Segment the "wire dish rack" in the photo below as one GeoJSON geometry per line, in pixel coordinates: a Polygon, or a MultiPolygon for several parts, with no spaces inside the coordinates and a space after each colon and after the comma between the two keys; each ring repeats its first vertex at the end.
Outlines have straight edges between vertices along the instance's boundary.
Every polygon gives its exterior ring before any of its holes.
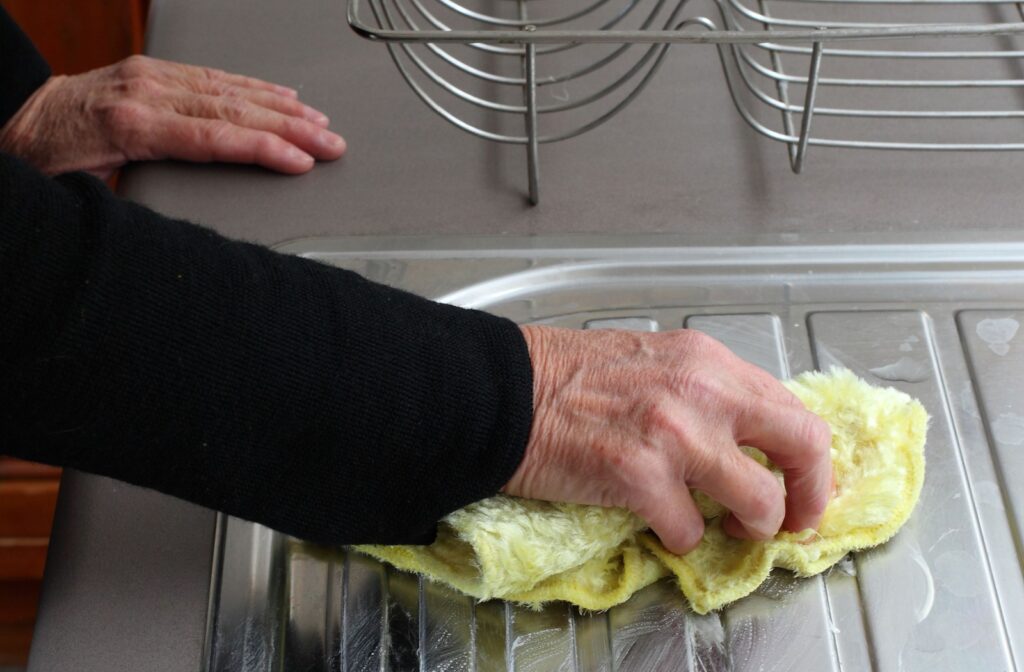
{"type": "Polygon", "coordinates": [[[802,172],[810,146],[859,149],[949,151],[1007,151],[1024,149],[1024,4],[1010,0],[348,0],[348,21],[360,36],[385,43],[402,77],[429,108],[458,128],[490,141],[526,146],[530,203],[539,202],[539,145],[570,139],[597,127],[628,106],[653,79],[673,44],[715,44],[735,110],[755,132],[785,145],[793,172],[802,172]]]}

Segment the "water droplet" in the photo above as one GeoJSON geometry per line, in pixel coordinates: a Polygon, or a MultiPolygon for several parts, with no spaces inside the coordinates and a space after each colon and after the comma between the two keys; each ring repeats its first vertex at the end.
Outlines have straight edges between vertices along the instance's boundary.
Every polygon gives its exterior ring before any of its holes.
{"type": "Polygon", "coordinates": [[[1002,356],[1007,354],[1010,349],[1009,343],[1015,336],[1019,329],[1019,322],[1012,318],[987,318],[978,322],[976,329],[977,334],[995,354],[1002,356]]]}
{"type": "Polygon", "coordinates": [[[994,482],[990,481],[982,481],[974,485],[974,493],[976,501],[979,505],[994,506],[1002,507],[1002,495],[1000,490],[994,482]]]}
{"type": "Polygon", "coordinates": [[[1024,418],[1013,413],[1005,413],[1000,415],[992,424],[992,431],[993,437],[997,442],[1010,445],[1020,445],[1024,444],[1024,418]]]}
{"type": "Polygon", "coordinates": [[[918,343],[920,340],[917,336],[912,334],[905,339],[903,343],[899,347],[900,352],[911,352],[914,348],[914,344],[918,343]]]}
{"type": "Polygon", "coordinates": [[[961,409],[966,413],[975,418],[980,418],[980,416],[972,391],[970,387],[965,387],[961,390],[960,397],[961,409]]]}

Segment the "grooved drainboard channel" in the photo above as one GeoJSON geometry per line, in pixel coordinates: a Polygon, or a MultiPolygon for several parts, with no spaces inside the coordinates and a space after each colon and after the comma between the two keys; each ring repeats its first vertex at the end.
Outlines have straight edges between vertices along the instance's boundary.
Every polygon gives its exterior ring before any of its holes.
{"type": "Polygon", "coordinates": [[[1021,540],[1024,536],[1024,332],[1024,260],[989,254],[923,255],[917,263],[879,263],[877,254],[819,255],[759,250],[755,265],[741,253],[717,255],[711,265],[694,253],[598,251],[582,259],[567,252],[491,251],[480,258],[437,250],[371,255],[343,252],[317,241],[289,249],[422,294],[485,309],[522,321],[578,328],[613,328],[655,331],[687,326],[718,338],[744,358],[783,378],[809,369],[845,366],[873,383],[891,385],[920,399],[933,417],[927,448],[927,476],[921,500],[909,524],[885,547],[853,556],[822,576],[800,581],[779,570],[754,594],[717,614],[694,615],[670,580],[657,583],[607,613],[586,614],[561,603],[536,612],[498,601],[481,603],[343,549],[319,549],[249,523],[222,516],[211,600],[209,669],[218,672],[392,670],[646,671],[651,670],[1018,670],[1024,651],[1024,587],[1021,540]]]}

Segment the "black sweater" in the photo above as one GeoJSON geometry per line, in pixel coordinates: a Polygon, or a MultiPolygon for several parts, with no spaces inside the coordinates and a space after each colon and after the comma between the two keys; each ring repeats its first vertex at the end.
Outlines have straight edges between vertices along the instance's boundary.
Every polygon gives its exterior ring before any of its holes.
{"type": "MultiPolygon", "coordinates": [[[[111,195],[102,182],[80,173],[48,179],[14,157],[0,154],[0,452],[110,476],[157,490],[322,543],[429,543],[437,520],[451,510],[496,493],[520,462],[532,419],[532,376],[526,344],[514,323],[483,313],[442,305],[368,281],[354,274],[222,237],[206,228],[167,218],[111,195]]],[[[0,128],[48,76],[48,67],[0,8],[0,128]]]]}

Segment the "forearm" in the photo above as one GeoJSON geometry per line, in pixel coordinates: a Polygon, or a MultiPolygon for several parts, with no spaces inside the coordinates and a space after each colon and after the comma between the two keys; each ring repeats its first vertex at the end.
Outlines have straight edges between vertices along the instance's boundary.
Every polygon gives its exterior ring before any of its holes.
{"type": "Polygon", "coordinates": [[[71,466],[151,487],[307,538],[330,543],[428,541],[438,517],[469,502],[495,493],[514,472],[528,437],[532,410],[531,370],[525,344],[514,324],[488,315],[437,304],[369,282],[357,275],[223,238],[206,229],[167,219],[108,195],[100,182],[78,175],[50,181],[5,156],[0,159],[0,312],[6,323],[0,335],[0,450],[32,459],[71,466]]]}

